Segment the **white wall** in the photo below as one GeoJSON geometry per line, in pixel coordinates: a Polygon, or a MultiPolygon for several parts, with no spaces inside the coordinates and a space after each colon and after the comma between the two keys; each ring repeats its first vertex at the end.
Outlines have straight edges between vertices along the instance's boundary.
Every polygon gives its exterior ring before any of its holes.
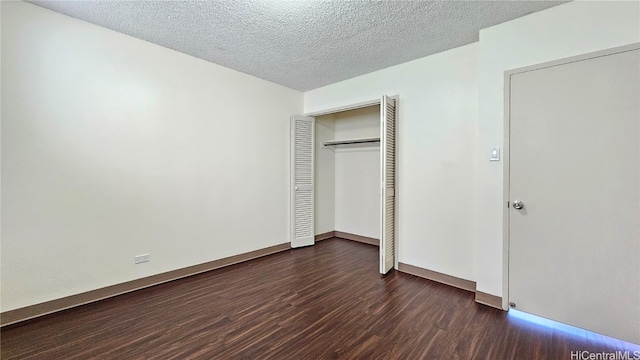
{"type": "Polygon", "coordinates": [[[314,192],[315,198],[314,207],[315,235],[331,232],[335,230],[335,155],[333,150],[322,146],[325,141],[330,141],[335,139],[335,123],[333,114],[316,117],[315,132],[315,163],[314,192]]]}
{"type": "Polygon", "coordinates": [[[399,95],[398,141],[398,181],[397,188],[399,261],[405,263],[471,280],[475,280],[475,208],[475,181],[477,122],[478,109],[476,64],[478,45],[473,44],[368,74],[311,91],[305,93],[305,112],[309,113],[366,101],[386,95],[399,95]]]}
{"type": "Polygon", "coordinates": [[[640,3],[636,1],[626,2],[604,1],[574,1],[496,26],[481,31],[478,63],[480,108],[479,114],[478,173],[477,190],[479,197],[475,212],[478,219],[477,286],[479,291],[502,296],[503,290],[503,210],[507,200],[503,195],[503,162],[488,162],[491,148],[503,145],[504,107],[504,72],[508,70],[632,43],[640,41],[640,3]]]}
{"type": "Polygon", "coordinates": [[[2,311],[9,310],[195,264],[288,242],[289,115],[302,112],[302,93],[22,2],[2,2],[2,257],[1,261],[2,311]],[[134,266],[134,254],[151,253],[151,262],[134,266]]]}
{"type": "MultiPolygon", "coordinates": [[[[365,146],[348,146],[335,148],[335,230],[378,239],[380,238],[380,145],[367,145],[365,146]]],[[[335,114],[335,140],[345,140],[380,137],[380,106],[372,106],[335,114]]]]}

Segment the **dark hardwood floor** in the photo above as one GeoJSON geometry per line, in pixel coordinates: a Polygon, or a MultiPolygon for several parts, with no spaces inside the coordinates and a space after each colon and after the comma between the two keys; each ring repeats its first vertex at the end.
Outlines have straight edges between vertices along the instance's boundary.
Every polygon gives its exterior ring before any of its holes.
{"type": "Polygon", "coordinates": [[[2,359],[358,359],[572,359],[571,351],[609,352],[619,350],[640,351],[640,347],[583,331],[575,334],[530,323],[499,310],[475,303],[472,293],[398,272],[382,277],[377,272],[378,247],[339,239],[319,242],[316,246],[288,251],[101,301],[3,328],[1,332],[2,359]]]}

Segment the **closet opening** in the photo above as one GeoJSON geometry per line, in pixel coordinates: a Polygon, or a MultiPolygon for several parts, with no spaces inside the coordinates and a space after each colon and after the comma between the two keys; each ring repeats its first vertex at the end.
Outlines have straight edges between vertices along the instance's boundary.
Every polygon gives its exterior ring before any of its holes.
{"type": "Polygon", "coordinates": [[[292,247],[313,245],[317,241],[335,236],[380,247],[380,273],[385,274],[395,266],[395,138],[396,100],[386,96],[380,101],[336,111],[328,111],[313,117],[293,116],[292,121],[291,162],[292,186],[292,247]]]}
{"type": "Polygon", "coordinates": [[[380,234],[381,189],[380,182],[380,104],[367,107],[319,116],[315,118],[315,217],[315,236],[335,232],[335,236],[379,246],[380,234]]]}

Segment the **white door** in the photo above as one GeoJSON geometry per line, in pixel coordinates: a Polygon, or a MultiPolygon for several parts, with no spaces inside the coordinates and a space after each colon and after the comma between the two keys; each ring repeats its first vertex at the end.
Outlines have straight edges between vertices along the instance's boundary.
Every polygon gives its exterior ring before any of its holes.
{"type": "Polygon", "coordinates": [[[395,183],[396,177],[395,148],[396,112],[396,107],[395,100],[387,96],[383,96],[381,103],[381,187],[381,224],[380,255],[380,274],[386,274],[394,267],[395,259],[395,183]]]}
{"type": "Polygon", "coordinates": [[[640,51],[636,49],[514,74],[510,78],[510,153],[509,266],[508,298],[517,309],[635,343],[640,342],[640,51]]]}
{"type": "Polygon", "coordinates": [[[314,244],[314,152],[314,137],[315,121],[314,117],[293,116],[291,120],[291,204],[291,247],[300,247],[314,244]]]}

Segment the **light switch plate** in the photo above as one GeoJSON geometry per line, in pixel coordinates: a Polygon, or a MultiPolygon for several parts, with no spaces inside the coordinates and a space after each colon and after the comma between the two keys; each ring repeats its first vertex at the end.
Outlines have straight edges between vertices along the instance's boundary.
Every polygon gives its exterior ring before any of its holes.
{"type": "Polygon", "coordinates": [[[491,149],[491,154],[490,161],[499,161],[500,159],[500,148],[498,147],[491,149]]]}

